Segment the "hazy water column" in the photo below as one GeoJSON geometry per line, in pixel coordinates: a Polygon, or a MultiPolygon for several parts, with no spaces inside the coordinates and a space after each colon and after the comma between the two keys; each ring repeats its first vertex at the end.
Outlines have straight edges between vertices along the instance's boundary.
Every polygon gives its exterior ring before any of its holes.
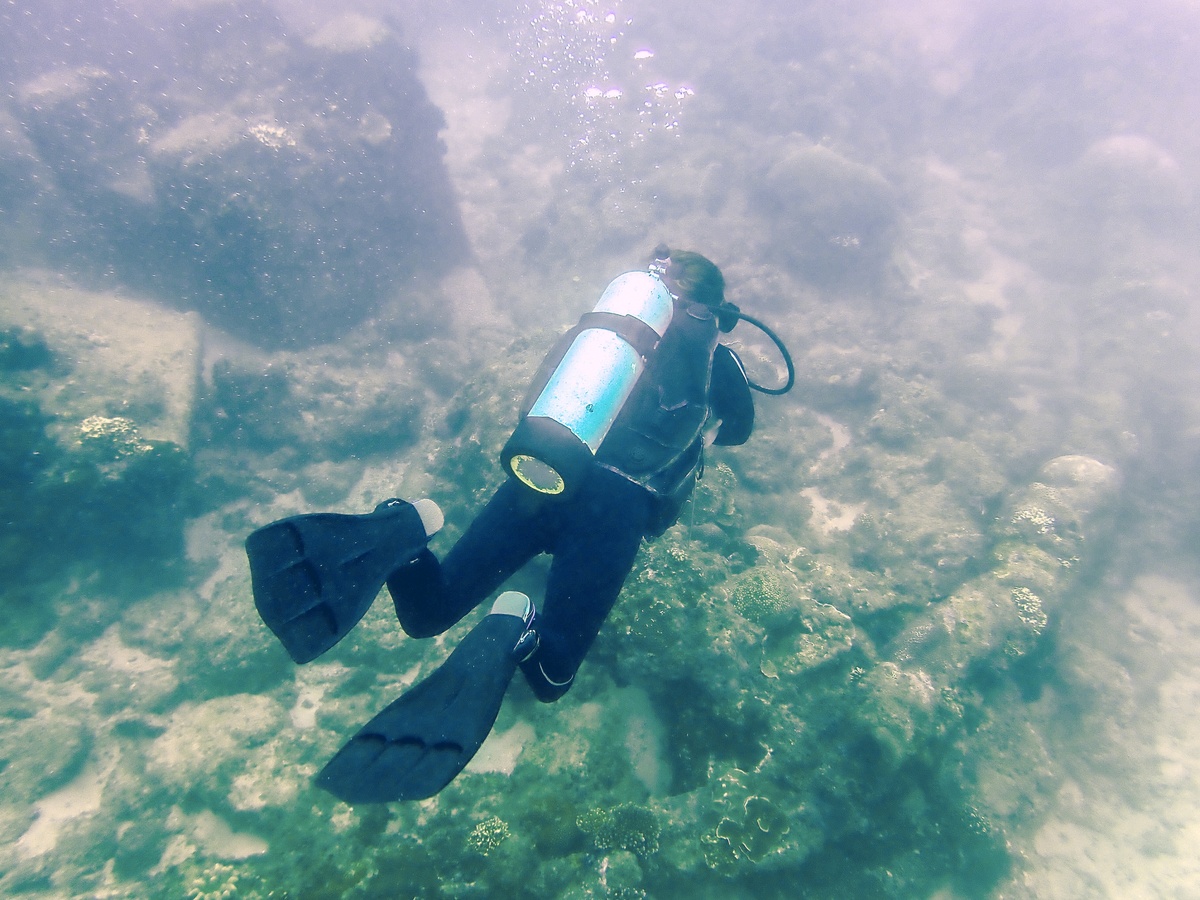
{"type": "Polygon", "coordinates": [[[514,108],[519,121],[541,139],[558,144],[567,168],[583,166],[611,175],[621,167],[625,151],[659,132],[677,132],[684,107],[695,92],[686,85],[672,84],[658,76],[654,63],[656,51],[638,37],[635,18],[624,11],[621,3],[603,4],[590,0],[566,0],[562,2],[522,3],[516,16],[505,22],[517,62],[520,89],[514,108]]]}

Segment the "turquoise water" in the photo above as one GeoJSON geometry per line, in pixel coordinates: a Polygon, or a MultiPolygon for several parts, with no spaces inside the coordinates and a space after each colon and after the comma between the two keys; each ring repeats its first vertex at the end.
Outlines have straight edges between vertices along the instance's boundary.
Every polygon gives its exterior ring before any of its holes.
{"type": "MultiPolygon", "coordinates": [[[[0,155],[0,575],[0,895],[31,898],[326,897],[1188,897],[1200,891],[1194,844],[1200,806],[1200,632],[1197,266],[1197,12],[1183,4],[974,4],[576,3],[280,5],[119,4],[18,6],[4,12],[0,155]],[[430,802],[354,809],[311,787],[310,778],[364,721],[441,663],[475,618],[428,642],[404,637],[385,596],[338,648],[297,668],[256,617],[242,542],[260,524],[308,510],[365,512],[387,496],[435,498],[448,520],[432,547],[444,553],[502,478],[497,461],[525,386],[551,342],[660,241],[706,253],[724,269],[731,300],[777,329],[795,354],[798,388],[784,398],[757,397],[758,427],[746,447],[715,450],[680,524],[646,546],[571,692],[547,706],[514,682],[492,737],[466,772],[430,802]]],[[[776,351],[744,323],[728,336],[759,383],[784,377],[776,351]]],[[[538,597],[544,568],[535,563],[510,585],[538,597]]]]}

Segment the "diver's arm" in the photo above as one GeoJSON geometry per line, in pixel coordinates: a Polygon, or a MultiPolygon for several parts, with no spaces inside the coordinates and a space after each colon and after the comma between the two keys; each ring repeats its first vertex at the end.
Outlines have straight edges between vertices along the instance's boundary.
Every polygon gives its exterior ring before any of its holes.
{"type": "Polygon", "coordinates": [[[702,437],[703,441],[703,445],[706,449],[715,443],[721,428],[722,420],[714,415],[710,415],[710,417],[705,424],[702,437]]]}
{"type": "Polygon", "coordinates": [[[710,421],[716,423],[717,430],[711,441],[719,445],[732,446],[743,444],[749,439],[754,423],[754,404],[745,370],[736,353],[725,345],[718,344],[714,354],[711,382],[709,391],[710,421]]]}

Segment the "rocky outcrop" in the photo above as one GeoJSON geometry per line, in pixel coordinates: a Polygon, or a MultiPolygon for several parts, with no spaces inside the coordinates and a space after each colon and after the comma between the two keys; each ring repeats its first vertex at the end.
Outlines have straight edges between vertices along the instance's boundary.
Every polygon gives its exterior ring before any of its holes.
{"type": "Polygon", "coordinates": [[[30,10],[0,12],[0,72],[17,87],[7,117],[15,127],[0,145],[0,204],[39,217],[50,262],[72,266],[80,277],[121,283],[194,311],[237,335],[266,346],[307,345],[334,338],[371,315],[402,283],[443,276],[469,253],[437,137],[445,123],[415,75],[415,56],[389,27],[357,16],[339,20],[304,41],[290,33],[264,3],[206,3],[162,23],[148,23],[114,5],[79,10],[70,4],[49,3],[30,10]]]}
{"type": "Polygon", "coordinates": [[[0,577],[10,586],[0,603],[6,622],[3,643],[24,643],[37,637],[54,622],[57,590],[73,578],[87,577],[102,559],[109,574],[155,571],[158,575],[180,555],[191,476],[189,442],[201,354],[198,316],[112,294],[82,290],[49,276],[5,284],[0,290],[0,496],[0,516],[6,524],[0,544],[0,577]]]}

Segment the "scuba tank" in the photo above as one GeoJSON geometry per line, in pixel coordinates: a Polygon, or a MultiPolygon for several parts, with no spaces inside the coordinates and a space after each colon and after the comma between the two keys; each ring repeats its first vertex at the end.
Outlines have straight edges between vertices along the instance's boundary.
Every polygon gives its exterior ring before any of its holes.
{"type": "Polygon", "coordinates": [[[647,270],[621,274],[608,285],[594,309],[581,318],[577,335],[502,451],[501,460],[504,469],[537,492],[548,495],[568,494],[584,474],[646,367],[647,360],[665,333],[674,313],[673,297],[662,280],[659,263],[647,270]]]}

